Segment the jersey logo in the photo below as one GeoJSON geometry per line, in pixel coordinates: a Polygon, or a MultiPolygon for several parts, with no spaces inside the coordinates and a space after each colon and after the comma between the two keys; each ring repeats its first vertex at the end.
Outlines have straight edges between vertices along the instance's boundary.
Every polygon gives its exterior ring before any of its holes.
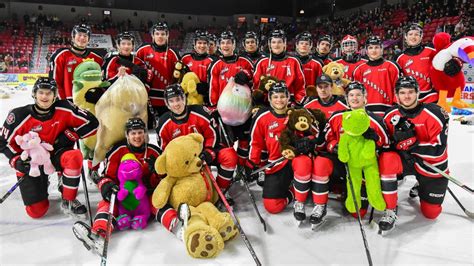
{"type": "Polygon", "coordinates": [[[224,74],[230,70],[228,69],[230,68],[227,67],[223,68],[220,72],[221,79],[224,80],[225,78],[224,74]]]}
{"type": "Polygon", "coordinates": [[[177,129],[173,131],[172,136],[173,139],[181,135],[181,131],[178,127],[177,129]]]}
{"type": "Polygon", "coordinates": [[[344,67],[344,72],[347,73],[349,69],[349,66],[347,65],[345,66],[344,67]]]}
{"type": "Polygon", "coordinates": [[[407,67],[412,64],[413,64],[413,60],[411,59],[409,59],[405,65],[405,67],[407,67]]]}
{"type": "Polygon", "coordinates": [[[268,126],[268,130],[270,130],[274,129],[278,127],[278,122],[274,121],[273,123],[268,126]]]}
{"type": "Polygon", "coordinates": [[[149,59],[154,57],[154,55],[155,54],[151,53],[145,56],[147,57],[145,58],[149,59]]]}
{"type": "Polygon", "coordinates": [[[38,132],[42,131],[42,125],[39,125],[34,127],[29,131],[38,132]]]}
{"type": "Polygon", "coordinates": [[[386,68],[382,68],[377,70],[380,72],[384,71],[388,71],[387,70],[386,68]]]}
{"type": "Polygon", "coordinates": [[[67,64],[68,66],[77,64],[77,61],[75,59],[73,59],[69,61],[68,62],[67,64]]]}
{"type": "Polygon", "coordinates": [[[192,64],[194,63],[190,62],[186,65],[190,68],[194,65],[192,64]]]}
{"type": "Polygon", "coordinates": [[[6,123],[9,125],[13,124],[15,121],[15,117],[14,113],[9,113],[8,117],[7,115],[6,123]]]}
{"type": "Polygon", "coordinates": [[[370,74],[372,72],[371,69],[366,70],[363,74],[363,76],[370,74]]]}

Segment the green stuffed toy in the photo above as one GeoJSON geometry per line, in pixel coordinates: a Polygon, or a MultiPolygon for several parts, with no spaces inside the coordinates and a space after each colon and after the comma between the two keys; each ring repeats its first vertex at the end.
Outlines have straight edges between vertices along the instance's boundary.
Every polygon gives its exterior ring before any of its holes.
{"type": "MultiPolygon", "coordinates": [[[[350,177],[354,186],[355,196],[349,191],[345,204],[348,211],[352,213],[356,212],[353,196],[354,196],[359,207],[361,206],[361,198],[360,194],[363,175],[365,180],[369,203],[376,209],[380,211],[385,210],[386,206],[381,190],[381,184],[376,153],[376,146],[374,141],[365,138],[361,135],[370,127],[370,119],[364,109],[358,109],[343,113],[342,127],[344,131],[340,138],[338,149],[338,157],[340,161],[347,164],[350,177]]],[[[350,188],[349,180],[347,180],[347,187],[350,188]]]]}

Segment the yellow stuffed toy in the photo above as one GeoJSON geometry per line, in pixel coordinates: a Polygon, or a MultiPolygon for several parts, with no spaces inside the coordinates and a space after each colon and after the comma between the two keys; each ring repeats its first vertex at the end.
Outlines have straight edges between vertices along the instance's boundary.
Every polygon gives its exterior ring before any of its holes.
{"type": "Polygon", "coordinates": [[[215,257],[224,249],[224,242],[235,237],[238,231],[229,213],[225,212],[220,212],[214,205],[218,198],[218,195],[213,186],[211,181],[201,173],[202,162],[199,158],[203,145],[204,137],[197,133],[193,133],[172,140],[167,146],[163,154],[159,156],[155,163],[155,168],[158,174],[168,174],[159,184],[156,188],[152,196],[152,205],[160,210],[167,203],[177,210],[181,203],[186,203],[190,206],[191,214],[188,224],[184,232],[184,241],[188,254],[195,258],[210,258],[215,257]]]}
{"type": "Polygon", "coordinates": [[[350,83],[350,80],[343,78],[344,72],[344,67],[342,64],[334,62],[330,62],[330,63],[324,66],[322,70],[323,72],[324,73],[331,77],[333,81],[332,88],[332,94],[335,95],[344,95],[346,86],[350,83]]]}
{"type": "Polygon", "coordinates": [[[200,80],[198,76],[193,72],[188,72],[183,76],[180,84],[184,91],[187,97],[187,104],[190,105],[203,105],[204,101],[202,95],[197,92],[197,86],[200,82],[200,80]]]}

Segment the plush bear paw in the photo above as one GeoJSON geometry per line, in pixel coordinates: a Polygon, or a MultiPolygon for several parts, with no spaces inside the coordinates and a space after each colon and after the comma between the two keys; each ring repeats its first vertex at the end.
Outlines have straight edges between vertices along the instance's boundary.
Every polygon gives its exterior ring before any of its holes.
{"type": "Polygon", "coordinates": [[[117,228],[122,231],[122,230],[126,230],[130,228],[131,224],[131,219],[128,215],[124,214],[117,217],[117,228]]]}
{"type": "Polygon", "coordinates": [[[185,233],[185,237],[184,241],[187,251],[189,255],[195,258],[211,258],[215,257],[223,250],[224,246],[224,241],[218,231],[214,228],[210,226],[199,226],[195,227],[191,225],[187,229],[185,233]]]}
{"type": "Polygon", "coordinates": [[[140,216],[136,216],[132,219],[131,224],[131,228],[135,230],[141,230],[145,228],[146,228],[147,224],[147,219],[144,217],[140,216]]]}
{"type": "Polygon", "coordinates": [[[229,213],[220,213],[220,214],[213,217],[213,219],[210,219],[209,222],[210,225],[218,230],[220,234],[224,241],[227,241],[234,238],[237,234],[238,232],[237,227],[234,223],[229,213]]]}

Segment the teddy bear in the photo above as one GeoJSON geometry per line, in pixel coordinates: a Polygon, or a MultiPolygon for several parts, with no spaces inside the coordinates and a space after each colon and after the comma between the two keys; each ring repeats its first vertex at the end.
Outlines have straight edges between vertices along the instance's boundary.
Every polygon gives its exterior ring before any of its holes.
{"type": "Polygon", "coordinates": [[[260,78],[260,82],[258,88],[252,92],[252,98],[253,104],[255,108],[252,111],[252,113],[256,113],[260,107],[267,105],[268,105],[268,92],[271,87],[273,84],[278,82],[279,80],[275,77],[268,75],[262,75],[260,78]]]}
{"type": "Polygon", "coordinates": [[[25,161],[29,157],[31,158],[30,165],[29,176],[34,177],[40,176],[40,171],[39,167],[41,164],[44,168],[44,173],[49,175],[55,172],[55,168],[52,163],[50,159],[50,152],[48,151],[53,151],[53,147],[51,144],[43,142],[42,141],[37,132],[31,131],[21,136],[16,135],[15,140],[20,147],[23,151],[20,156],[21,159],[25,161]]]}
{"type": "Polygon", "coordinates": [[[334,62],[330,62],[330,63],[324,66],[322,70],[324,74],[326,74],[331,77],[333,81],[332,88],[332,94],[335,95],[344,95],[344,91],[346,87],[350,82],[350,80],[343,78],[344,72],[344,65],[334,62]]]}
{"type": "Polygon", "coordinates": [[[474,63],[474,54],[472,51],[474,48],[474,37],[464,37],[452,43],[451,42],[451,37],[448,33],[440,32],[435,35],[433,39],[433,44],[437,53],[433,58],[432,65],[430,69],[430,76],[433,86],[439,93],[439,98],[437,104],[448,112],[451,112],[451,108],[446,101],[446,97],[453,98],[451,105],[458,108],[465,108],[469,106],[467,103],[461,100],[461,93],[465,86],[465,79],[462,69],[462,61],[469,63],[474,63]],[[446,70],[447,66],[452,70],[446,70]]]}
{"type": "Polygon", "coordinates": [[[298,141],[304,138],[310,139],[312,143],[315,144],[315,130],[321,130],[326,121],[325,113],[317,109],[305,109],[307,108],[296,109],[290,108],[287,112],[288,116],[288,120],[286,124],[286,127],[282,132],[279,139],[281,151],[286,158],[291,159],[300,154],[310,154],[314,149],[301,152],[301,148],[298,147],[298,141]]]}
{"type": "Polygon", "coordinates": [[[119,203],[118,207],[119,215],[117,219],[118,229],[121,230],[125,230],[131,227],[133,229],[144,229],[147,225],[151,210],[150,204],[147,196],[146,195],[146,188],[142,181],[142,174],[143,176],[142,166],[133,153],[127,153],[121,158],[121,162],[118,169],[119,190],[117,196],[119,203]]]}
{"type": "MultiPolygon", "coordinates": [[[[364,109],[356,109],[356,110],[344,112],[342,122],[343,133],[340,138],[338,146],[338,158],[341,162],[346,163],[354,189],[354,195],[348,191],[345,203],[346,208],[350,213],[355,213],[356,209],[354,203],[353,195],[360,209],[361,203],[361,198],[360,194],[363,175],[365,178],[365,182],[369,203],[377,210],[382,211],[386,209],[386,204],[382,195],[380,178],[376,153],[376,145],[374,141],[369,139],[364,138],[363,133],[366,132],[370,125],[370,119],[364,109]]],[[[350,188],[349,178],[347,182],[347,188],[350,188]]]]}
{"type": "Polygon", "coordinates": [[[164,151],[157,159],[155,163],[155,168],[158,174],[168,174],[165,178],[161,180],[159,184],[154,191],[152,197],[152,205],[158,209],[163,208],[168,202],[176,211],[181,203],[185,203],[189,205],[191,212],[190,218],[187,225],[184,230],[184,235],[183,239],[187,252],[191,257],[198,258],[210,258],[215,257],[224,249],[224,242],[235,237],[238,231],[229,213],[225,212],[220,212],[214,205],[218,198],[218,194],[212,186],[212,182],[209,177],[201,173],[202,162],[199,156],[202,150],[204,137],[196,132],[173,139],[167,146],[164,151]]]}
{"type": "Polygon", "coordinates": [[[197,86],[200,82],[200,80],[196,73],[192,72],[187,72],[187,73],[183,75],[182,79],[180,84],[184,91],[186,95],[188,105],[203,105],[204,101],[203,95],[199,94],[197,90],[197,86]]]}

